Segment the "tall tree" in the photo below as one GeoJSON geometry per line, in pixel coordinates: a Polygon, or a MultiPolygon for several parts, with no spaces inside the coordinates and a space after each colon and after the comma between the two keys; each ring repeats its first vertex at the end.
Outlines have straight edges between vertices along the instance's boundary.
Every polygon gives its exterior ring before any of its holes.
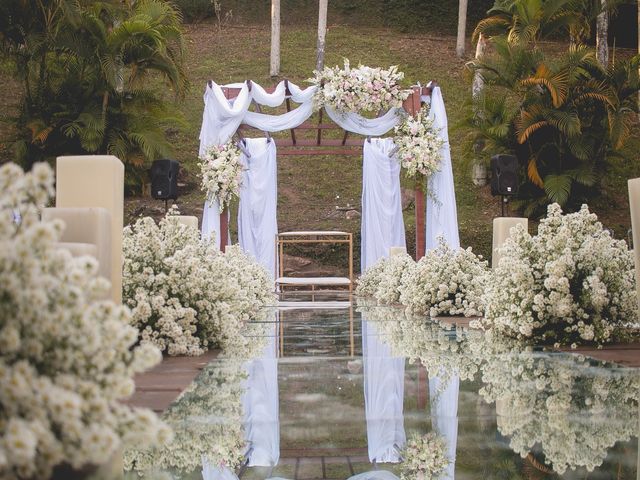
{"type": "Polygon", "coordinates": [[[466,30],[466,26],[467,8],[468,4],[467,0],[459,0],[458,26],[457,33],[456,53],[459,58],[463,57],[465,53],[466,30]]]}
{"type": "Polygon", "coordinates": [[[270,75],[275,76],[279,75],[280,71],[280,0],[271,0],[271,43],[270,66],[270,75]]]}
{"type": "Polygon", "coordinates": [[[320,71],[324,68],[324,63],[325,43],[327,16],[328,0],[319,0],[318,32],[317,47],[317,53],[316,70],[320,71]]]}
{"type": "Polygon", "coordinates": [[[600,5],[601,9],[599,14],[597,15],[596,26],[596,51],[597,59],[601,66],[606,67],[608,64],[609,51],[608,46],[608,36],[609,16],[607,0],[600,0],[600,5]]]}

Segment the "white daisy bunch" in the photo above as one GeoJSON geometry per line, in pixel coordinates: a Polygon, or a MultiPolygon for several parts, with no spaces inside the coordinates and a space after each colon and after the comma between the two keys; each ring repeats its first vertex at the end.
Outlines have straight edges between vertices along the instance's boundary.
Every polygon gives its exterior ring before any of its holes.
{"type": "Polygon", "coordinates": [[[132,324],[140,330],[142,343],[151,343],[171,355],[199,355],[209,348],[222,348],[225,354],[231,356],[248,356],[254,348],[243,334],[248,321],[261,317],[263,307],[273,302],[272,283],[266,270],[237,247],[229,247],[224,255],[209,241],[202,241],[197,229],[180,224],[175,219],[173,210],[158,224],[151,218],[139,219],[133,226],[125,227],[123,245],[125,257],[123,273],[123,296],[133,315],[132,324]]]}
{"type": "Polygon", "coordinates": [[[178,398],[163,415],[163,419],[174,429],[173,441],[157,449],[130,449],[125,452],[125,470],[137,472],[140,477],[155,479],[161,472],[175,470],[186,472],[198,471],[202,469],[202,462],[204,458],[213,466],[233,470],[240,464],[247,449],[243,428],[244,416],[242,404],[242,396],[245,390],[244,386],[247,376],[244,361],[215,362],[204,369],[196,379],[178,398]]]}
{"type": "Polygon", "coordinates": [[[240,149],[231,141],[225,144],[208,146],[203,155],[199,157],[199,164],[202,176],[201,189],[205,192],[209,201],[218,200],[221,212],[227,207],[234,198],[238,198],[241,184],[243,166],[241,162],[241,154],[240,149]]]}
{"type": "Polygon", "coordinates": [[[428,114],[428,107],[423,107],[416,117],[407,115],[403,121],[394,128],[394,142],[397,148],[395,157],[404,169],[407,176],[414,179],[419,174],[428,178],[439,170],[442,159],[441,151],[445,143],[436,130],[428,114]]]}
{"type": "Polygon", "coordinates": [[[364,273],[358,282],[356,293],[360,295],[371,295],[379,304],[398,304],[400,299],[400,287],[403,281],[404,276],[411,275],[416,263],[409,254],[402,254],[382,259],[364,273]]]}
{"type": "Polygon", "coordinates": [[[504,246],[500,263],[489,281],[484,297],[486,308],[485,318],[477,322],[477,326],[524,342],[575,347],[582,344],[602,345],[623,337],[627,326],[638,321],[638,305],[635,288],[634,261],[626,242],[613,239],[597,220],[596,215],[589,212],[585,204],[578,213],[563,215],[560,207],[556,204],[548,207],[548,216],[540,223],[538,234],[532,237],[522,227],[518,228],[504,246]]]}
{"type": "Polygon", "coordinates": [[[351,68],[348,59],[344,59],[344,67],[326,67],[321,71],[314,71],[314,78],[308,80],[319,88],[314,97],[314,103],[317,109],[328,106],[341,113],[360,112],[378,112],[401,107],[404,100],[409,96],[410,91],[402,89],[400,84],[404,77],[404,73],[399,71],[397,66],[392,66],[387,69],[376,68],[360,65],[356,68],[351,68]]]}
{"type": "Polygon", "coordinates": [[[489,272],[488,265],[481,257],[474,254],[471,248],[463,249],[451,249],[441,236],[436,248],[427,252],[425,256],[417,262],[417,266],[412,270],[410,275],[404,276],[400,291],[400,302],[407,307],[408,311],[415,314],[435,316],[442,315],[452,315],[477,316],[482,314],[484,309],[482,299],[489,272]]]}
{"type": "Polygon", "coordinates": [[[161,356],[157,348],[149,345],[137,346],[138,332],[131,326],[129,309],[101,299],[109,286],[106,280],[96,277],[98,265],[91,257],[74,258],[66,251],[55,248],[63,226],[61,222],[40,222],[38,213],[53,193],[53,173],[47,164],[38,164],[26,175],[15,163],[0,166],[0,386],[0,479],[22,479],[49,478],[56,468],[78,469],[107,462],[123,445],[148,445],[169,440],[171,430],[149,410],[132,408],[120,403],[134,392],[133,375],[160,362],[161,356]]]}
{"type": "Polygon", "coordinates": [[[610,448],[620,441],[626,441],[637,434],[640,379],[634,369],[620,368],[616,369],[606,368],[582,356],[566,355],[562,357],[512,351],[502,354],[485,356],[481,369],[484,386],[480,390],[481,396],[489,403],[496,402],[498,417],[498,428],[501,434],[509,437],[510,447],[524,458],[538,445],[543,451],[546,461],[559,475],[568,470],[584,469],[592,471],[603,463],[610,448]]]}
{"type": "Polygon", "coordinates": [[[423,435],[415,434],[411,435],[402,451],[402,459],[400,480],[437,480],[444,472],[452,460],[448,456],[447,442],[445,438],[432,432],[423,435]]]}

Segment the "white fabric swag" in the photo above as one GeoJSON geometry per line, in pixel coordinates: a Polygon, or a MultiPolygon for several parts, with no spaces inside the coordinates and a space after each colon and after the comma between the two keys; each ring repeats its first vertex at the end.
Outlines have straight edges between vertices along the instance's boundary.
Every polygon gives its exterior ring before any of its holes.
{"type": "Polygon", "coordinates": [[[243,250],[254,257],[271,275],[275,280],[276,251],[275,240],[278,232],[277,223],[277,177],[276,146],[274,141],[269,141],[265,138],[248,138],[244,140],[250,158],[243,154],[242,161],[245,167],[240,192],[240,198],[238,214],[238,230],[239,244],[243,250]]]}
{"type": "Polygon", "coordinates": [[[406,436],[404,428],[403,408],[404,394],[404,372],[405,358],[392,356],[391,349],[380,337],[374,324],[367,321],[363,312],[362,323],[363,358],[364,382],[365,412],[367,431],[368,456],[371,462],[382,463],[389,462],[396,463],[400,461],[400,455],[399,450],[406,444],[406,436]]]}
{"type": "Polygon", "coordinates": [[[456,249],[460,248],[455,191],[448,133],[448,121],[441,90],[438,86],[432,90],[430,116],[440,136],[445,141],[441,151],[442,161],[439,171],[432,175],[428,182],[427,190],[433,194],[427,197],[426,205],[426,251],[433,249],[437,246],[437,237],[442,236],[451,249],[456,249]]]}
{"type": "Polygon", "coordinates": [[[389,138],[380,139],[376,138],[364,142],[363,157],[363,169],[361,235],[361,271],[365,271],[376,263],[381,258],[388,257],[390,247],[399,246],[406,247],[405,236],[405,229],[402,212],[400,182],[400,164],[389,155],[394,148],[393,140],[389,138]]]}

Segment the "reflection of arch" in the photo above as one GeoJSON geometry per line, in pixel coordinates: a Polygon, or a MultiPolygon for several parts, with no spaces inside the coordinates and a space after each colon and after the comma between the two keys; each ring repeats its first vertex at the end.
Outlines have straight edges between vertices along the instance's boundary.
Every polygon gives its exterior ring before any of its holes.
{"type": "Polygon", "coordinates": [[[441,385],[440,379],[436,376],[429,379],[429,392],[431,404],[431,414],[433,427],[435,431],[446,439],[448,448],[449,465],[441,477],[442,480],[454,480],[455,476],[455,462],[457,445],[458,425],[459,377],[458,375],[453,375],[447,381],[446,386],[441,385]]]}
{"type": "Polygon", "coordinates": [[[392,357],[391,350],[389,346],[381,341],[374,324],[366,321],[363,314],[362,325],[364,380],[365,412],[367,427],[367,438],[369,461],[379,463],[401,461],[398,449],[403,447],[406,442],[403,413],[404,387],[404,369],[405,359],[401,357],[392,357]]]}

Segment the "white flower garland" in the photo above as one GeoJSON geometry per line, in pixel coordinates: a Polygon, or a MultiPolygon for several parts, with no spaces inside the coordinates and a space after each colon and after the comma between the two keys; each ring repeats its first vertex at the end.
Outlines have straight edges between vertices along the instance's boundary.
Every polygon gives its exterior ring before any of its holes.
{"type": "Polygon", "coordinates": [[[104,298],[107,281],[96,277],[98,265],[91,257],[72,258],[68,252],[55,247],[63,227],[61,222],[44,223],[39,221],[39,208],[46,204],[53,192],[53,171],[45,164],[37,164],[27,175],[13,163],[0,166],[0,320],[0,461],[0,478],[25,479],[50,478],[54,467],[64,464],[76,469],[105,463],[124,445],[150,445],[164,442],[171,437],[171,430],[149,410],[132,408],[122,403],[134,390],[133,375],[151,367],[161,360],[160,351],[149,345],[136,347],[138,332],[129,325],[130,314],[127,308],[99,298],[104,298]]]}
{"type": "Polygon", "coordinates": [[[409,95],[410,91],[402,89],[400,83],[404,77],[404,73],[397,70],[397,66],[393,66],[388,69],[376,68],[360,65],[356,68],[351,68],[348,59],[344,59],[344,68],[336,67],[326,67],[321,71],[314,71],[314,78],[308,80],[319,89],[314,98],[314,103],[317,109],[327,105],[341,113],[356,112],[378,112],[401,107],[403,102],[409,95]]]}
{"type": "Polygon", "coordinates": [[[596,215],[590,213],[586,205],[577,213],[563,215],[559,206],[555,204],[549,207],[547,217],[540,223],[538,234],[532,237],[522,228],[518,228],[502,249],[502,258],[490,280],[485,294],[486,314],[483,320],[476,322],[477,326],[517,340],[530,343],[577,346],[581,344],[602,345],[622,336],[626,326],[638,320],[638,303],[636,299],[633,256],[624,241],[614,240],[598,221],[596,215]]]}
{"type": "Polygon", "coordinates": [[[198,355],[208,348],[221,348],[227,356],[250,357],[255,347],[253,339],[243,335],[248,322],[264,315],[263,306],[273,303],[272,283],[266,270],[237,247],[231,247],[223,254],[210,242],[201,240],[197,229],[180,224],[173,217],[174,212],[170,212],[158,225],[152,218],[143,218],[124,230],[123,248],[125,259],[123,271],[123,297],[133,314],[132,324],[140,330],[143,343],[151,343],[171,355],[198,355]]]}
{"type": "Polygon", "coordinates": [[[401,473],[400,480],[434,480],[438,479],[452,461],[448,458],[447,443],[445,438],[432,432],[423,435],[413,434],[407,441],[405,446],[402,451],[403,460],[401,464],[401,473]]]}
{"type": "Polygon", "coordinates": [[[208,147],[203,155],[199,159],[199,164],[202,176],[201,189],[206,192],[207,198],[210,202],[217,198],[221,212],[227,207],[234,198],[238,198],[242,174],[241,153],[239,148],[232,141],[222,145],[213,145],[208,147]]]}
{"type": "Polygon", "coordinates": [[[423,107],[416,117],[407,115],[403,121],[394,128],[394,142],[397,148],[395,157],[405,170],[408,177],[413,178],[422,175],[429,177],[439,170],[442,159],[441,149],[446,144],[435,129],[432,121],[428,115],[428,107],[423,107]]]}

